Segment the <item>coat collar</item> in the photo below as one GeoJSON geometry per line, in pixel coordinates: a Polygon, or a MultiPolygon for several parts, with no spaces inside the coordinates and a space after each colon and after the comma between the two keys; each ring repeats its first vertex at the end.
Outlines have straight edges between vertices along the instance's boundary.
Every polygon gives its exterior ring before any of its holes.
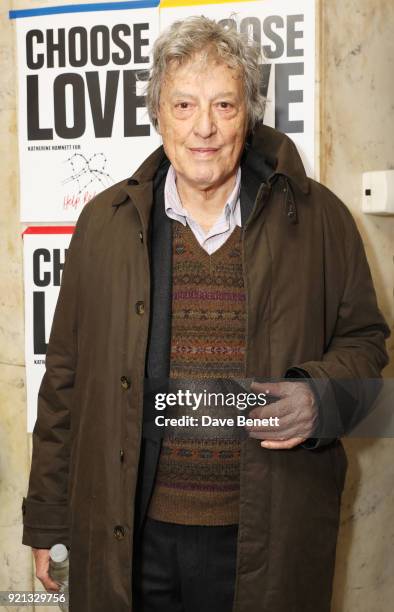
{"type": "Polygon", "coordinates": [[[246,143],[250,148],[254,157],[262,163],[264,161],[270,165],[273,171],[272,178],[276,175],[284,175],[305,194],[309,194],[309,180],[306,174],[304,166],[295,144],[288,136],[281,132],[263,124],[260,124],[253,134],[251,139],[246,143]]]}
{"type": "MultiPolygon", "coordinates": [[[[301,190],[306,195],[309,191],[309,180],[306,174],[302,161],[294,143],[288,136],[261,123],[250,138],[246,141],[244,150],[241,159],[241,165],[252,171],[256,178],[261,181],[266,180],[268,174],[270,183],[277,175],[283,175],[301,190]]],[[[150,206],[146,206],[143,202],[151,202],[153,194],[153,181],[161,177],[168,169],[170,162],[165,153],[162,144],[150,154],[142,163],[130,178],[120,183],[118,192],[112,204],[115,207],[125,203],[130,198],[138,209],[145,228],[149,225],[150,206]]]]}

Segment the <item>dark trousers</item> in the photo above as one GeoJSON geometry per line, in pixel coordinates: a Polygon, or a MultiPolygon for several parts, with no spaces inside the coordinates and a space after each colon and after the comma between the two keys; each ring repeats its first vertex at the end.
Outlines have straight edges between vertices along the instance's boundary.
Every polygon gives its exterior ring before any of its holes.
{"type": "Polygon", "coordinates": [[[133,570],[133,611],[141,612],[231,612],[233,604],[236,563],[237,537],[238,526],[187,526],[157,521],[147,518],[135,544],[133,570]]]}

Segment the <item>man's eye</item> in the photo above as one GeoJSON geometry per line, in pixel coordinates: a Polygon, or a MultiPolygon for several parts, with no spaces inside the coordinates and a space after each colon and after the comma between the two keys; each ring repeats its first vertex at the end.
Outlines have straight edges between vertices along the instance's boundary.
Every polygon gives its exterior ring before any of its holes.
{"type": "Polygon", "coordinates": [[[177,108],[186,109],[189,105],[190,104],[186,102],[182,102],[177,104],[176,105],[177,108]]]}
{"type": "Polygon", "coordinates": [[[230,108],[232,105],[228,102],[219,102],[219,105],[221,105],[221,108],[226,109],[230,108]]]}

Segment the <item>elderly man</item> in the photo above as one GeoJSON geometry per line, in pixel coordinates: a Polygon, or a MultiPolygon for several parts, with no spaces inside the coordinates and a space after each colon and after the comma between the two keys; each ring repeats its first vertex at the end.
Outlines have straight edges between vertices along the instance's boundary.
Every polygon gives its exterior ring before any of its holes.
{"type": "Polygon", "coordinates": [[[346,470],[344,449],[332,429],[326,438],[318,435],[325,423],[341,422],[343,414],[359,410],[363,400],[356,387],[344,397],[337,393],[339,379],[378,378],[387,361],[384,343],[389,331],[379,311],[361,239],[348,209],[325,187],[308,178],[294,144],[286,136],[261,124],[264,103],[259,92],[259,51],[234,31],[201,16],[175,23],[157,39],[146,97],[149,116],[164,141],[130,178],[99,194],[81,213],[67,257],[46,358],[46,371],[40,388],[28,495],[23,501],[24,525],[23,543],[33,547],[38,575],[47,589],[57,588],[48,575],[48,547],[60,541],[70,548],[70,602],[73,612],[179,612],[317,612],[329,612],[340,502],[346,470]],[[159,434],[151,419],[152,398],[167,378],[194,381],[257,379],[251,389],[275,397],[275,402],[264,406],[261,401],[249,414],[254,417],[280,416],[280,428],[252,426],[243,437],[233,433],[202,436],[201,428],[184,435],[159,434]]]}

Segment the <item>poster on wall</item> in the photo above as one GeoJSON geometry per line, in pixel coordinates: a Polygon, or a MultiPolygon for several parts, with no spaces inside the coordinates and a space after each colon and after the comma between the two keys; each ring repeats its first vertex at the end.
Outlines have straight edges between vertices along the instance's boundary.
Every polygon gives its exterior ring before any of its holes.
{"type": "Polygon", "coordinates": [[[98,4],[62,6],[11,12],[16,22],[18,76],[18,124],[20,171],[20,218],[22,222],[75,222],[84,205],[97,193],[132,174],[146,157],[160,145],[160,138],[150,124],[142,91],[150,60],[150,48],[158,34],[158,0],[138,0],[133,2],[107,3],[104,11],[98,4]]]}
{"type": "Polygon", "coordinates": [[[25,353],[26,375],[27,413],[27,432],[32,433],[37,413],[37,398],[39,389],[45,370],[45,357],[55,308],[60,288],[61,278],[67,251],[75,226],[35,226],[26,228],[23,234],[24,283],[25,305],[25,353]]]}
{"type": "MultiPolygon", "coordinates": [[[[240,2],[199,3],[195,0],[162,0],[159,8],[159,0],[134,0],[132,1],[66,5],[11,11],[16,24],[18,70],[18,116],[20,196],[20,218],[23,223],[55,224],[75,223],[84,205],[97,193],[132,174],[149,154],[161,144],[161,139],[150,123],[142,90],[150,67],[151,49],[160,32],[176,20],[192,15],[204,15],[232,26],[260,44],[264,55],[261,71],[261,88],[267,99],[264,122],[288,134],[297,146],[309,175],[314,176],[315,138],[315,0],[260,0],[240,2]]],[[[24,234],[25,280],[26,362],[28,408],[28,432],[32,431],[36,416],[37,393],[45,370],[45,356],[66,252],[73,228],[61,227],[30,227],[24,234]]]]}
{"type": "Polygon", "coordinates": [[[262,46],[263,62],[261,67],[262,81],[262,90],[267,99],[264,123],[289,135],[298,148],[308,175],[313,177],[315,173],[315,46],[315,0],[261,0],[246,2],[211,3],[197,6],[195,0],[162,0],[160,7],[160,32],[175,21],[191,15],[200,14],[232,26],[262,46]]]}
{"type": "Polygon", "coordinates": [[[315,138],[315,0],[259,0],[248,2],[197,3],[193,0],[162,0],[159,9],[159,0],[135,0],[130,2],[68,5],[11,11],[10,16],[16,20],[18,72],[18,119],[20,174],[20,217],[22,222],[75,222],[84,205],[97,193],[132,174],[149,153],[161,144],[161,139],[149,122],[142,90],[150,64],[151,48],[158,34],[174,21],[190,15],[201,14],[232,25],[261,45],[265,59],[261,67],[263,91],[267,97],[265,123],[286,133],[295,141],[309,175],[314,176],[315,138]]]}

